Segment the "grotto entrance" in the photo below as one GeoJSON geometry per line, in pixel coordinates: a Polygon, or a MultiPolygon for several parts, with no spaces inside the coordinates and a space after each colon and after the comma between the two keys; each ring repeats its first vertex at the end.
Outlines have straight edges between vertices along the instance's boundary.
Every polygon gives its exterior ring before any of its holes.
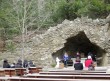
{"type": "MultiPolygon", "coordinates": [[[[75,58],[76,52],[79,52],[81,55],[81,57],[86,58],[87,58],[88,53],[90,52],[94,54],[95,56],[96,54],[96,58],[102,57],[103,57],[103,56],[105,53],[105,51],[95,44],[88,39],[86,35],[82,30],[81,32],[79,32],[76,36],[68,38],[68,39],[65,40],[68,42],[65,43],[63,48],[52,54],[52,56],[55,60],[56,57],[59,57],[61,60],[63,57],[63,56],[65,50],[69,55],[69,56],[73,58],[74,56],[75,58]]],[[[98,65],[102,65],[102,61],[103,59],[102,58],[99,60],[97,60],[98,65]]]]}

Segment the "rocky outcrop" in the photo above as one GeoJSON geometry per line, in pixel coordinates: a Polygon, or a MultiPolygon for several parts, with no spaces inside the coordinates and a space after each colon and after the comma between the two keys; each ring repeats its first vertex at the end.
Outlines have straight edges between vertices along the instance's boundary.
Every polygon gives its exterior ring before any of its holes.
{"type": "Polygon", "coordinates": [[[33,38],[32,37],[33,43],[33,50],[35,50],[34,53],[33,53],[31,58],[37,60],[35,61],[39,63],[37,64],[40,64],[44,66],[50,66],[53,62],[52,53],[54,53],[59,50],[63,48],[64,47],[64,43],[66,43],[68,38],[76,36],[79,32],[83,31],[89,40],[93,43],[97,45],[102,49],[105,50],[105,53],[103,57],[104,62],[103,65],[106,65],[110,63],[109,61],[110,57],[109,59],[110,53],[110,36],[109,38],[110,32],[109,27],[107,23],[106,23],[104,19],[98,19],[94,20],[86,18],[83,17],[83,18],[80,19],[80,18],[75,19],[74,21],[70,21],[66,20],[60,24],[58,24],[58,25],[54,27],[50,27],[50,29],[48,29],[48,30],[45,34],[37,35],[33,38]]]}
{"type": "MultiPolygon", "coordinates": [[[[24,58],[29,59],[33,59],[38,66],[48,67],[53,66],[51,65],[56,62],[54,60],[52,54],[57,52],[57,51],[61,50],[65,47],[65,43],[67,43],[67,39],[73,37],[77,36],[80,32],[82,32],[86,35],[90,42],[96,45],[104,51],[102,54],[103,59],[102,60],[102,65],[109,65],[110,61],[109,63],[110,57],[110,29],[108,24],[105,19],[97,19],[93,20],[86,17],[81,17],[83,18],[78,18],[73,21],[65,20],[60,24],[56,25],[58,26],[51,27],[43,34],[37,35],[32,38],[31,37],[31,42],[28,42],[28,48],[30,49],[27,49],[28,50],[28,54],[26,56],[26,53],[24,58]]],[[[17,55],[21,55],[20,52],[17,52],[17,55]]],[[[96,52],[99,53],[101,52],[96,52]]],[[[26,51],[26,47],[25,49],[26,51]]],[[[99,50],[98,48],[97,50],[99,50]]]]}

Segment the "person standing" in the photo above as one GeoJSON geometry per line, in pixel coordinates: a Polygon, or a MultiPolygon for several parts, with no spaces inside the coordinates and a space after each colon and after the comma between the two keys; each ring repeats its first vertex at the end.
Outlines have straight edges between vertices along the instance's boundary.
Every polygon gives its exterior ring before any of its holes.
{"type": "Polygon", "coordinates": [[[69,56],[68,56],[67,52],[65,52],[63,58],[64,62],[64,66],[67,67],[67,61],[69,60],[69,56]]]}

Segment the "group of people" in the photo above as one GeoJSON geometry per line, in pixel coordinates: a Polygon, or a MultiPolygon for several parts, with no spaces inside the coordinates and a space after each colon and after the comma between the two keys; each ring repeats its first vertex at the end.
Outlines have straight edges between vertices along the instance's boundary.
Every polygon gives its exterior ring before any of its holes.
{"type": "Polygon", "coordinates": [[[35,67],[34,63],[30,60],[30,61],[25,60],[22,62],[23,61],[19,59],[16,64],[15,62],[11,64],[10,65],[7,59],[6,58],[3,62],[3,68],[24,68],[31,67],[35,67]]]}
{"type": "MultiPolygon", "coordinates": [[[[87,68],[89,70],[95,70],[95,67],[94,62],[96,61],[95,57],[92,53],[88,53],[88,54],[87,58],[84,63],[86,69],[87,68]]],[[[81,62],[81,57],[79,53],[76,58],[76,63],[75,61],[74,66],[75,70],[83,70],[84,67],[82,63],[81,62]]]]}
{"type": "MultiPolygon", "coordinates": [[[[74,65],[75,70],[83,70],[84,68],[84,67],[88,69],[89,70],[95,70],[94,68],[94,66],[95,68],[94,63],[96,60],[95,56],[91,53],[88,53],[87,59],[85,61],[83,66],[83,63],[81,63],[81,56],[79,52],[77,52],[75,57],[76,59],[74,65]]],[[[67,64],[67,60],[71,59],[70,58],[66,52],[65,53],[63,57],[64,61],[64,66],[68,65],[67,64]]]]}

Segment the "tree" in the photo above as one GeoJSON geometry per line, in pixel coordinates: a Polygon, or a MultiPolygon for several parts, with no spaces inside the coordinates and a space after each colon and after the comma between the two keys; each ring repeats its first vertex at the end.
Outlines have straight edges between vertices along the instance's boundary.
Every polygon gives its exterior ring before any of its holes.
{"type": "Polygon", "coordinates": [[[49,16],[48,17],[48,13],[44,12],[46,10],[42,9],[45,7],[44,0],[11,0],[13,1],[9,1],[11,2],[10,5],[12,5],[12,8],[9,14],[10,14],[10,19],[15,21],[11,22],[13,21],[9,22],[18,29],[19,29],[21,34],[22,34],[22,44],[21,42],[22,50],[22,60],[24,60],[25,49],[27,40],[30,35],[31,34],[26,33],[29,31],[33,29],[38,30],[44,25],[45,21],[47,21],[49,16]]]}
{"type": "Polygon", "coordinates": [[[35,24],[39,21],[37,21],[38,17],[38,9],[36,5],[37,5],[37,0],[12,0],[12,12],[10,14],[15,17],[15,21],[14,19],[15,23],[15,26],[16,24],[17,28],[19,28],[22,35],[22,39],[21,44],[22,48],[21,46],[22,50],[22,54],[21,52],[22,56],[22,62],[24,59],[25,50],[26,44],[25,45],[26,42],[26,37],[28,37],[27,34],[27,30],[32,28],[33,27],[37,26],[37,24],[35,24]],[[14,15],[11,14],[15,13],[14,14],[14,15]]]}

